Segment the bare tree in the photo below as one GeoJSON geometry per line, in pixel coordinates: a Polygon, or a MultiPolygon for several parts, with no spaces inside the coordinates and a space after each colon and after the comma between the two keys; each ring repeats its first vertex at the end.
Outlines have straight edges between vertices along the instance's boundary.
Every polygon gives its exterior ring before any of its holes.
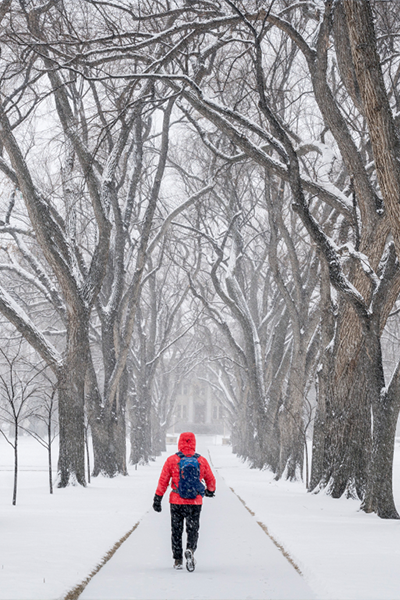
{"type": "Polygon", "coordinates": [[[41,386],[41,396],[37,403],[36,411],[28,427],[22,427],[23,430],[30,435],[41,445],[47,450],[48,464],[48,472],[49,488],[50,494],[53,494],[53,464],[52,445],[58,435],[58,406],[56,397],[57,389],[55,385],[47,379],[48,387],[41,386]],[[38,423],[44,424],[45,434],[35,426],[38,423]]]}
{"type": "Polygon", "coordinates": [[[13,448],[14,456],[14,476],[12,504],[16,506],[17,500],[18,478],[18,451],[20,429],[25,429],[25,425],[32,417],[37,416],[39,410],[40,398],[43,392],[41,388],[42,384],[39,380],[42,371],[36,369],[32,370],[31,366],[24,356],[21,339],[15,348],[7,348],[7,352],[2,348],[0,352],[2,359],[2,366],[0,376],[0,392],[1,396],[0,415],[2,422],[10,426],[11,434],[0,428],[1,433],[9,445],[13,448]]]}

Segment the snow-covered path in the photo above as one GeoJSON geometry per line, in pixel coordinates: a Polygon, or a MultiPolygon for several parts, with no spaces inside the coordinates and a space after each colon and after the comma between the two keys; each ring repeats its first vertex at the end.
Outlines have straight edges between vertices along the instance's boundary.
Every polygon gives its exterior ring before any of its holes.
{"type": "MultiPolygon", "coordinates": [[[[175,571],[172,567],[169,514],[167,494],[163,501],[163,510],[160,515],[151,510],[144,517],[139,526],[105,566],[93,578],[80,596],[81,600],[169,599],[241,599],[310,599],[315,597],[303,578],[276,547],[217,472],[217,496],[213,499],[205,499],[202,512],[196,571],[192,574],[185,571],[175,571]]],[[[204,448],[198,448],[202,454],[207,455],[204,448]]]]}
{"type": "MultiPolygon", "coordinates": [[[[169,526],[168,501],[165,497],[161,516],[150,509],[158,477],[166,457],[177,449],[168,445],[168,451],[148,465],[130,468],[130,477],[94,478],[87,488],[55,488],[53,496],[48,491],[45,450],[31,438],[21,436],[20,479],[17,507],[11,505],[12,483],[12,449],[0,437],[0,600],[61,600],[91,573],[117,541],[136,524],[141,523],[104,568],[92,580],[81,598],[101,598],[111,581],[113,598],[123,598],[123,590],[129,588],[125,598],[134,598],[136,594],[156,598],[155,590],[167,589],[162,598],[178,598],[177,589],[189,600],[206,596],[207,585],[213,588],[207,598],[275,598],[281,593],[289,598],[314,597],[304,584],[311,586],[316,598],[326,600],[400,600],[400,521],[383,520],[360,511],[358,500],[333,499],[324,494],[307,494],[301,482],[275,481],[272,472],[251,469],[216,438],[205,440],[199,435],[199,451],[207,456],[204,441],[210,449],[215,471],[220,471],[216,499],[205,499],[195,574],[172,570],[169,526]],[[271,543],[256,521],[264,523],[275,540],[285,548],[304,574],[302,579],[271,543]],[[230,490],[230,485],[254,513],[253,518],[230,490]],[[101,593],[92,591],[99,585],[101,593]]],[[[400,507],[400,437],[397,442],[394,466],[394,490],[397,506],[400,507]]]]}

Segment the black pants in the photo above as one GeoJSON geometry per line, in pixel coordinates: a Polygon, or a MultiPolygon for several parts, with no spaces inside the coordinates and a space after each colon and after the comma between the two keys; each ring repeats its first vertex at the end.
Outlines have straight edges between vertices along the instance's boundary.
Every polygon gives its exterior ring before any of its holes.
{"type": "Polygon", "coordinates": [[[182,559],[183,555],[182,540],[184,521],[186,518],[187,548],[196,551],[199,532],[201,505],[188,505],[170,504],[171,515],[172,549],[174,559],[182,559]]]}

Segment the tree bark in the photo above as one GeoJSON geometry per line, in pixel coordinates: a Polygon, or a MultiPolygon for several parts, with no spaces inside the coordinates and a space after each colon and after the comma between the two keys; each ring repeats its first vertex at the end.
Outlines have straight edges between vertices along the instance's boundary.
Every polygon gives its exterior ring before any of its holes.
{"type": "MultiPolygon", "coordinates": [[[[361,348],[348,356],[348,366],[339,378],[335,369],[332,374],[327,373],[326,367],[333,367],[333,363],[338,357],[335,350],[327,352],[325,370],[325,379],[321,381],[322,385],[320,391],[325,393],[325,397],[318,399],[324,406],[324,411],[319,411],[318,421],[315,425],[315,444],[321,436],[320,425],[324,428],[324,441],[319,439],[319,443],[323,442],[323,470],[320,485],[327,486],[328,491],[334,498],[338,498],[345,494],[349,497],[363,498],[367,479],[367,469],[371,448],[371,427],[370,390],[376,387],[375,375],[370,368],[366,369],[370,364],[367,347],[363,344],[361,348]],[[320,420],[323,414],[323,424],[320,420]]],[[[314,487],[316,482],[316,473],[314,471],[312,477],[314,487]]]]}
{"type": "Polygon", "coordinates": [[[297,351],[293,349],[293,357],[290,372],[287,392],[285,401],[279,414],[280,448],[279,464],[276,476],[277,480],[285,474],[286,478],[292,481],[302,479],[303,475],[304,455],[304,422],[303,415],[305,384],[306,384],[305,377],[306,370],[305,365],[306,357],[304,352],[300,349],[297,351]]]}
{"type": "Polygon", "coordinates": [[[49,420],[47,426],[47,435],[48,433],[47,440],[48,462],[49,487],[49,490],[50,494],[53,494],[53,487],[52,464],[52,433],[51,420],[51,416],[49,416],[49,420]]]}
{"type": "MultiPolygon", "coordinates": [[[[113,477],[119,473],[127,476],[126,455],[126,432],[125,415],[126,393],[125,389],[118,393],[111,408],[103,405],[102,398],[98,387],[93,365],[91,361],[89,362],[86,384],[86,395],[90,426],[92,434],[94,461],[92,475],[95,477],[101,474],[107,477],[113,477]]],[[[124,381],[122,377],[121,382],[121,388],[124,381]]]]}
{"type": "Polygon", "coordinates": [[[321,363],[317,372],[317,403],[313,433],[312,452],[311,475],[308,489],[312,490],[319,486],[324,479],[324,472],[327,467],[325,451],[328,442],[326,422],[327,418],[327,411],[332,404],[331,393],[332,389],[333,357],[333,346],[330,345],[334,338],[335,326],[334,309],[331,297],[330,288],[331,287],[328,267],[322,255],[320,258],[321,269],[320,284],[320,293],[321,297],[320,308],[321,322],[320,326],[321,338],[321,345],[323,350],[321,363]]]}
{"type": "Polygon", "coordinates": [[[343,0],[344,9],[346,14],[354,66],[363,106],[363,111],[368,125],[378,181],[389,219],[398,258],[400,259],[400,169],[399,159],[400,155],[400,144],[397,134],[385,86],[381,64],[376,45],[376,38],[370,1],[343,0]]]}
{"type": "Polygon", "coordinates": [[[67,344],[63,366],[61,372],[59,390],[59,443],[60,447],[58,467],[59,475],[58,487],[66,487],[68,483],[86,485],[85,467],[84,416],[85,383],[89,349],[88,344],[88,333],[90,312],[87,307],[83,306],[77,311],[73,311],[73,307],[69,304],[68,314],[67,344]]]}
{"type": "Polygon", "coordinates": [[[271,468],[274,473],[278,472],[280,451],[279,450],[280,442],[278,418],[279,414],[279,410],[283,401],[283,384],[290,366],[291,349],[290,347],[285,350],[285,342],[288,330],[289,322],[289,315],[286,310],[274,330],[271,355],[268,362],[272,368],[270,376],[271,380],[267,392],[266,425],[266,429],[265,434],[267,442],[266,453],[266,464],[271,468]]]}
{"type": "MultiPolygon", "coordinates": [[[[130,407],[131,433],[131,441],[130,464],[147,464],[151,456],[151,398],[147,373],[139,373],[137,384],[136,393],[133,399],[130,407]]],[[[144,364],[144,371],[148,371],[147,370],[144,364]]]]}
{"type": "Polygon", "coordinates": [[[392,481],[393,475],[393,462],[396,430],[400,407],[400,364],[399,362],[387,389],[383,388],[380,394],[375,397],[372,404],[373,411],[374,431],[371,460],[368,471],[368,480],[365,497],[361,507],[366,512],[375,512],[380,518],[399,518],[394,502],[392,481]]]}
{"type": "Polygon", "coordinates": [[[12,505],[16,506],[17,498],[18,473],[18,455],[19,427],[17,419],[15,425],[14,446],[13,444],[14,454],[14,471],[13,488],[13,492],[12,505]]]}

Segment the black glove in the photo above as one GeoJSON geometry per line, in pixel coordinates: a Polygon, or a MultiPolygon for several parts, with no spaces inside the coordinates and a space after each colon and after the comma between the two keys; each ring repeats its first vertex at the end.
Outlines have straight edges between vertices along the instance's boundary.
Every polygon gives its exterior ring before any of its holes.
{"type": "Polygon", "coordinates": [[[211,491],[207,489],[206,489],[204,493],[205,496],[208,497],[215,497],[215,491],[211,491]]]}
{"type": "Polygon", "coordinates": [[[153,509],[157,512],[161,512],[162,510],[161,504],[162,498],[162,496],[155,494],[153,502],[153,509]]]}

